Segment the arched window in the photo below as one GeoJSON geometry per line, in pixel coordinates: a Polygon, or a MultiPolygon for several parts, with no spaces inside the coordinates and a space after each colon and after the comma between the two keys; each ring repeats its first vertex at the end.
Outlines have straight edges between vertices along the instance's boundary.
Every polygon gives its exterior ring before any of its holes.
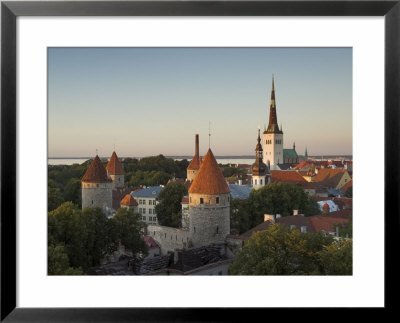
{"type": "Polygon", "coordinates": [[[203,204],[204,203],[204,199],[202,198],[200,198],[200,204],[203,204]]]}

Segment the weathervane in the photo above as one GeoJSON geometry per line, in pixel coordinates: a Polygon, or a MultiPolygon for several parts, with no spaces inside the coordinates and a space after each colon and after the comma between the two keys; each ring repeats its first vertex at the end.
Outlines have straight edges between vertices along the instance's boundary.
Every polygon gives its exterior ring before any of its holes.
{"type": "Polygon", "coordinates": [[[209,120],[209,150],[210,148],[210,137],[211,139],[210,126],[211,122],[209,120]]]}

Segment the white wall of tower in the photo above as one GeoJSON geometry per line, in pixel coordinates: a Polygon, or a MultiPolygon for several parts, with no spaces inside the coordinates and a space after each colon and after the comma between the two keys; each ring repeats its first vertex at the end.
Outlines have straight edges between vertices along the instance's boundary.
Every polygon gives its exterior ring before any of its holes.
{"type": "Polygon", "coordinates": [[[276,165],[276,164],[284,162],[283,153],[283,134],[271,133],[264,133],[263,136],[263,162],[268,165],[268,161],[270,162],[270,166],[276,165]]]}

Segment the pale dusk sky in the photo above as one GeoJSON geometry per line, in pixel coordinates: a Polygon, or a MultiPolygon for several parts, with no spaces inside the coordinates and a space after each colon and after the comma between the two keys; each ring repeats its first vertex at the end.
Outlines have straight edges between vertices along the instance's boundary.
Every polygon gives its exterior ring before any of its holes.
{"type": "Polygon", "coordinates": [[[99,156],[109,157],[114,149],[120,157],[139,157],[162,154],[169,156],[176,155],[194,155],[194,134],[200,134],[200,152],[203,156],[208,149],[209,122],[211,122],[211,148],[215,155],[253,155],[259,126],[264,130],[264,125],[268,123],[272,73],[274,74],[278,124],[283,126],[284,138],[284,148],[292,148],[295,141],[297,153],[303,155],[306,146],[310,155],[352,155],[352,48],[48,48],[48,157],[92,157],[98,152],[99,156]]]}

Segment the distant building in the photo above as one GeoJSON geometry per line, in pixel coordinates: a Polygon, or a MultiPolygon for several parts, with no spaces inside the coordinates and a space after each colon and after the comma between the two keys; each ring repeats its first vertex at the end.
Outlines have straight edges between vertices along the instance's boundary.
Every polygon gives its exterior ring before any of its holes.
{"type": "Polygon", "coordinates": [[[307,182],[297,171],[291,170],[272,170],[271,173],[271,183],[280,183],[278,182],[288,183],[297,186],[301,187],[304,191],[310,195],[315,195],[316,191],[312,183],[307,182]]]}
{"type": "Polygon", "coordinates": [[[158,196],[165,187],[159,186],[150,186],[152,187],[147,187],[137,191],[130,194],[134,197],[138,204],[137,209],[138,207],[138,213],[142,215],[142,221],[148,224],[158,224],[157,215],[154,207],[158,204],[158,196]]]}
{"type": "Polygon", "coordinates": [[[347,183],[352,179],[346,169],[343,169],[321,168],[316,175],[312,181],[317,182],[324,186],[324,187],[329,188],[336,190],[340,189],[347,183]]]}
{"type": "Polygon", "coordinates": [[[136,214],[138,211],[138,204],[136,200],[129,194],[126,194],[124,198],[122,199],[120,203],[121,207],[126,207],[124,208],[132,209],[136,214]]]}

